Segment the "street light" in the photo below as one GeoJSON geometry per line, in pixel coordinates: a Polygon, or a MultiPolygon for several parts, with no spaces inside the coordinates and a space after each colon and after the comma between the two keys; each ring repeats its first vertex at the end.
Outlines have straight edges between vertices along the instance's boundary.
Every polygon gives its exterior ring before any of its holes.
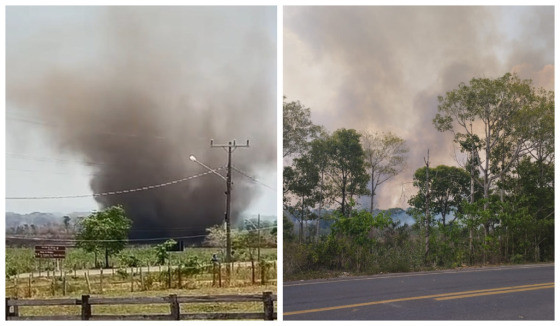
{"type": "Polygon", "coordinates": [[[225,177],[217,172],[216,173],[217,169],[213,169],[201,162],[197,160],[195,156],[191,154],[189,157],[190,160],[199,164],[207,169],[211,172],[217,175],[224,180],[227,181],[226,177],[225,177]]]}
{"type": "Polygon", "coordinates": [[[231,161],[232,151],[240,147],[249,147],[249,141],[248,139],[246,145],[242,145],[236,144],[235,140],[231,141],[226,144],[214,144],[213,138],[210,142],[210,145],[212,148],[216,147],[220,147],[227,150],[228,154],[227,173],[227,178],[219,174],[214,170],[200,162],[193,156],[195,155],[190,155],[190,160],[198,163],[207,169],[216,174],[226,181],[226,210],[225,214],[226,230],[226,249],[226,261],[227,265],[226,270],[227,277],[229,282],[230,278],[231,266],[230,267],[231,259],[231,249],[232,249],[230,236],[231,230],[231,211],[230,213],[232,184],[231,175],[231,161]]]}
{"type": "Polygon", "coordinates": [[[228,163],[228,178],[227,178],[220,174],[216,172],[216,169],[213,169],[201,162],[197,160],[195,156],[191,154],[189,157],[190,160],[199,164],[221,178],[225,181],[227,186],[226,196],[226,210],[225,214],[226,230],[226,263],[227,263],[226,267],[226,271],[228,278],[229,283],[230,274],[231,252],[231,242],[229,212],[230,193],[231,191],[230,166],[228,163]]]}

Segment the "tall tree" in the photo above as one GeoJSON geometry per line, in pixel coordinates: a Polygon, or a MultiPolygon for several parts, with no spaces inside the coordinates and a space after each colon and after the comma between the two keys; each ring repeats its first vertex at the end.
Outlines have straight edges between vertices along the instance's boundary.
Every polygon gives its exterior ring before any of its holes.
{"type": "Polygon", "coordinates": [[[377,187],[398,174],[403,170],[406,164],[406,159],[408,152],[408,148],[406,145],[405,140],[397,136],[390,132],[380,133],[374,133],[370,131],[362,132],[361,139],[365,154],[367,165],[369,169],[371,194],[370,195],[370,213],[373,213],[374,205],[374,198],[376,194],[377,187]]]}
{"type": "Polygon", "coordinates": [[[318,242],[320,229],[320,221],[322,217],[324,204],[328,201],[328,191],[325,178],[327,169],[330,163],[329,146],[329,135],[324,131],[320,133],[319,137],[311,141],[309,154],[313,159],[319,174],[319,182],[317,192],[318,208],[315,234],[315,238],[318,242]]]}
{"type": "Polygon", "coordinates": [[[339,203],[341,213],[345,216],[349,216],[351,209],[349,203],[355,195],[366,195],[370,193],[367,188],[368,176],[365,167],[365,158],[364,151],[360,142],[360,135],[356,130],[343,128],[335,131],[329,139],[328,151],[331,164],[328,165],[327,172],[333,193],[333,199],[339,203]]]}
{"type": "Polygon", "coordinates": [[[105,256],[105,267],[109,268],[109,256],[113,255],[124,249],[128,239],[128,233],[131,227],[132,221],[127,216],[121,205],[110,207],[102,211],[93,213],[86,218],[81,220],[77,237],[77,246],[89,252],[99,253],[104,252],[105,256]]]}
{"type": "Polygon", "coordinates": [[[310,156],[306,155],[299,158],[294,159],[293,167],[284,167],[284,176],[286,187],[290,193],[297,197],[295,206],[291,206],[291,210],[298,219],[300,223],[299,236],[301,242],[303,241],[304,233],[304,222],[310,214],[310,210],[316,203],[316,190],[319,180],[319,173],[317,168],[310,156]]]}
{"type": "Polygon", "coordinates": [[[308,142],[320,132],[321,127],[313,124],[310,118],[310,109],[301,104],[299,101],[286,102],[286,97],[284,97],[283,108],[283,157],[286,157],[302,153],[307,149],[309,144],[308,142]]]}
{"type": "MultiPolygon", "coordinates": [[[[505,176],[512,166],[524,152],[528,135],[523,127],[522,114],[527,108],[534,107],[538,104],[530,80],[521,80],[515,75],[508,73],[496,79],[482,78],[474,78],[467,84],[461,83],[457,89],[447,92],[445,97],[439,96],[438,112],[433,121],[436,128],[440,131],[452,131],[455,136],[455,141],[460,143],[479,137],[481,145],[476,156],[481,159],[472,161],[480,171],[482,176],[480,183],[483,189],[484,199],[484,209],[487,209],[491,190],[494,184],[505,176]]],[[[485,233],[489,231],[490,223],[488,220],[485,224],[485,233]]]]}

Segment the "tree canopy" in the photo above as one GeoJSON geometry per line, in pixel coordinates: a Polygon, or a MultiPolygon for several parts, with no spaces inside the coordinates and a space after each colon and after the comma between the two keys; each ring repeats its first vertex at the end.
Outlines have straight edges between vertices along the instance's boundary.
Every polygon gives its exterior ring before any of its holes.
{"type": "Polygon", "coordinates": [[[132,225],[132,221],[127,217],[123,207],[119,205],[110,207],[102,211],[93,213],[80,221],[79,230],[77,234],[77,246],[89,252],[100,253],[104,252],[105,256],[105,266],[109,268],[109,257],[121,251],[125,246],[128,239],[128,233],[132,225]]]}

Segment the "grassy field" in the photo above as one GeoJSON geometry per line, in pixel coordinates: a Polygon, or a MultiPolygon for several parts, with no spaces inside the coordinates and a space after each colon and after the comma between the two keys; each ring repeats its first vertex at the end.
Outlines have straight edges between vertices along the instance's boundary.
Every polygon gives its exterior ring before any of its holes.
{"type": "MultiPolygon", "coordinates": [[[[15,247],[10,248],[6,248],[6,274],[10,276],[18,274],[51,270],[55,269],[55,259],[36,259],[34,256],[34,249],[30,247],[23,248],[15,247]]],[[[153,247],[145,245],[126,248],[117,255],[110,257],[109,261],[110,265],[116,268],[129,267],[130,256],[137,260],[137,266],[155,266],[157,261],[155,249],[153,247]]],[[[88,269],[95,268],[95,255],[78,248],[67,248],[66,257],[62,262],[64,270],[71,271],[75,269],[88,269]]],[[[219,253],[221,249],[217,248],[187,247],[183,252],[170,252],[171,261],[171,265],[178,265],[190,259],[195,259],[202,263],[209,263],[213,253],[219,253]]],[[[261,248],[261,259],[269,261],[277,261],[277,253],[276,248],[261,248]]],[[[234,261],[249,261],[249,257],[244,254],[234,255],[234,261]]],[[[104,256],[97,257],[98,262],[103,263],[104,256]]]]}
{"type": "MultiPolygon", "coordinates": [[[[6,248],[6,270],[11,267],[13,276],[6,277],[5,288],[7,297],[40,299],[57,298],[67,298],[78,299],[84,294],[89,294],[93,297],[138,297],[178,295],[259,294],[266,291],[277,292],[277,282],[276,248],[261,249],[261,257],[266,260],[262,266],[256,262],[254,266],[243,257],[238,257],[231,270],[231,277],[228,283],[225,264],[221,264],[221,274],[210,262],[213,253],[219,250],[211,248],[187,248],[182,252],[171,252],[171,273],[166,266],[155,266],[155,253],[152,248],[145,246],[128,248],[109,261],[113,268],[103,270],[102,276],[99,269],[91,269],[94,265],[94,256],[79,249],[67,249],[66,259],[62,263],[62,274],[59,268],[53,273],[55,267],[54,260],[45,259],[40,263],[34,257],[33,248],[6,248]],[[196,267],[176,269],[179,264],[188,260],[197,262],[196,267]],[[128,267],[126,263],[129,256],[134,256],[138,261],[138,267],[128,267]],[[39,277],[39,266],[42,270],[39,277]]],[[[262,303],[243,302],[239,303],[213,303],[181,304],[181,310],[191,313],[214,312],[262,312],[262,303]]],[[[93,314],[169,314],[169,304],[154,304],[152,305],[113,305],[93,306],[93,314]]],[[[20,307],[20,315],[75,315],[80,313],[80,306],[54,306],[52,307],[20,307]]]]}

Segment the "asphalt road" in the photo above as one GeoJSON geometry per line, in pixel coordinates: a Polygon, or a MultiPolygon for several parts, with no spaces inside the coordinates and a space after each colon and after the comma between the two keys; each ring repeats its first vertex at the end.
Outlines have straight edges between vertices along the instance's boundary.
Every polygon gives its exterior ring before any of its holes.
{"type": "Polygon", "coordinates": [[[554,264],[508,266],[476,268],[429,272],[386,274],[380,275],[294,282],[284,282],[283,297],[284,320],[554,320],[554,264]]]}

